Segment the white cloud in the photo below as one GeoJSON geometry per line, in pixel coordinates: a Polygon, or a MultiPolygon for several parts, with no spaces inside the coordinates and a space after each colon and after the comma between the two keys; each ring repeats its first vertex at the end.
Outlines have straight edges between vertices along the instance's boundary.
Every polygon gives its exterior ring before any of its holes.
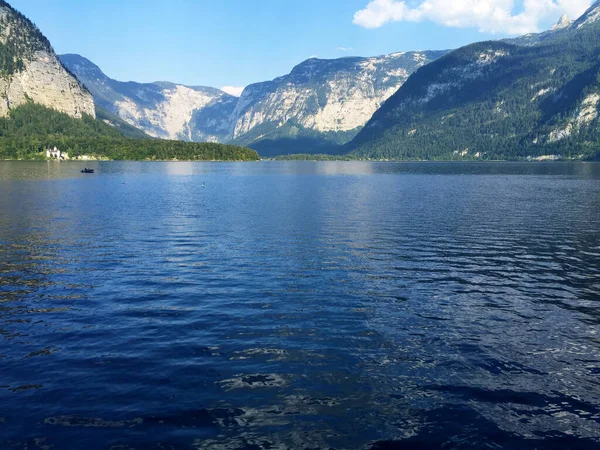
{"type": "Polygon", "coordinates": [[[350,52],[354,50],[352,47],[346,47],[340,46],[336,48],[337,51],[342,52],[350,52]]]}
{"type": "Polygon", "coordinates": [[[427,20],[450,27],[466,28],[471,27],[476,27],[482,32],[517,34],[522,34],[539,31],[541,24],[545,24],[549,21],[558,19],[560,15],[565,14],[572,18],[578,18],[592,4],[592,0],[523,0],[521,9],[516,13],[516,0],[425,0],[415,7],[409,6],[406,1],[390,0],[372,0],[365,8],[357,12],[354,16],[354,24],[367,28],[378,28],[389,22],[409,21],[416,22],[427,20]]]}
{"type": "Polygon", "coordinates": [[[245,87],[242,87],[226,86],[221,88],[222,91],[226,92],[226,93],[236,97],[240,97],[245,87]]]}

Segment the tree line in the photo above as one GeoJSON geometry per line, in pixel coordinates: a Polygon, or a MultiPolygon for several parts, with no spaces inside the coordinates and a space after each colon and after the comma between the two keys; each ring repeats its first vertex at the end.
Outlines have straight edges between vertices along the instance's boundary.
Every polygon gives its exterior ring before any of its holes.
{"type": "Polygon", "coordinates": [[[81,119],[75,119],[63,113],[30,102],[10,111],[9,116],[0,119],[0,159],[45,159],[45,150],[55,146],[62,151],[67,152],[71,158],[83,155],[118,160],[168,160],[172,159],[206,161],[217,160],[234,161],[252,161],[260,159],[255,151],[244,147],[211,143],[196,143],[155,139],[136,139],[124,137],[112,126],[86,115],[81,119]]]}

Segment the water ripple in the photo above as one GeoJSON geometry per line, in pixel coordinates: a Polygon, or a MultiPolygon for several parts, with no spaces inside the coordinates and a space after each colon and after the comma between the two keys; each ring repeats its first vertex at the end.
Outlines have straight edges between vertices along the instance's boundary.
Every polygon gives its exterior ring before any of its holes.
{"type": "Polygon", "coordinates": [[[99,163],[96,177],[81,177],[75,164],[0,163],[0,447],[24,449],[352,449],[596,449],[600,444],[600,233],[600,165],[295,163],[237,164],[191,164],[182,171],[170,164],[99,163]]]}

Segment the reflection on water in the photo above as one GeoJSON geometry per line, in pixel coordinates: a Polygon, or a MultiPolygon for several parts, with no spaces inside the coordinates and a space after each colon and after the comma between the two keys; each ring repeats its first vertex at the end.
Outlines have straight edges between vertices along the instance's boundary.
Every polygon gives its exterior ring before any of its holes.
{"type": "Polygon", "coordinates": [[[0,162],[0,448],[111,449],[282,449],[286,448],[461,449],[596,449],[600,444],[600,311],[597,299],[600,291],[600,166],[596,164],[407,164],[343,162],[201,163],[94,163],[96,175],[81,175],[79,163],[0,162]]]}
{"type": "Polygon", "coordinates": [[[404,175],[416,174],[431,175],[508,175],[569,176],[591,178],[597,177],[600,170],[597,163],[561,163],[557,162],[545,163],[531,163],[499,162],[435,163],[406,162],[400,163],[345,161],[317,162],[305,161],[282,161],[235,163],[215,162],[136,162],[68,161],[46,161],[42,162],[26,161],[1,161],[0,166],[0,182],[12,182],[19,179],[32,180],[67,178],[91,178],[89,174],[81,174],[80,171],[85,167],[91,168],[105,176],[110,175],[123,175],[127,176],[155,174],[159,176],[168,175],[190,176],[195,175],[220,176],[306,175],[369,175],[373,174],[404,175]]]}

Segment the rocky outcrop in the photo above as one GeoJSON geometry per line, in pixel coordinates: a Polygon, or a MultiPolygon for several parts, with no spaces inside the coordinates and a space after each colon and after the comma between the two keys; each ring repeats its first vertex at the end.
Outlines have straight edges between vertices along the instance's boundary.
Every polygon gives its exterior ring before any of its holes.
{"type": "Polygon", "coordinates": [[[249,144],[266,139],[306,136],[346,143],[368,121],[373,114],[408,78],[414,71],[446,53],[440,51],[399,53],[373,58],[344,58],[332,60],[310,59],[300,64],[288,75],[266,82],[248,86],[239,99],[217,89],[206,87],[193,87],[163,82],[150,83],[120,82],[106,76],[99,67],[80,55],[61,55],[61,61],[92,93],[97,104],[132,125],[155,137],[193,141],[233,142],[249,144]]]}
{"type": "Polygon", "coordinates": [[[112,79],[105,75],[98,66],[80,55],[69,54],[60,56],[62,62],[92,93],[96,102],[99,106],[117,116],[129,124],[144,131],[152,137],[200,142],[223,142],[229,133],[231,116],[238,99],[216,88],[183,85],[166,82],[145,83],[123,82],[112,79]]]}
{"type": "Polygon", "coordinates": [[[223,139],[229,129],[229,117],[235,105],[236,99],[216,89],[200,87],[191,87],[167,83],[154,83],[155,92],[161,99],[150,105],[146,105],[136,100],[136,96],[124,96],[111,105],[112,111],[127,122],[142,129],[148,134],[155,137],[170,139],[179,139],[187,141],[198,141],[217,142],[223,139]],[[214,112],[214,116],[202,121],[197,118],[202,115],[204,108],[214,112]]]}
{"type": "Polygon", "coordinates": [[[0,51],[3,55],[3,65],[0,77],[0,116],[6,116],[11,109],[30,101],[65,113],[79,119],[85,114],[95,117],[95,108],[92,95],[63,67],[48,42],[31,22],[3,1],[0,5],[0,51]]]}
{"type": "Polygon", "coordinates": [[[295,67],[290,74],[268,82],[250,85],[244,91],[233,114],[231,139],[248,144],[264,139],[295,137],[298,133],[316,136],[325,134],[334,139],[337,133],[341,142],[349,140],[371,117],[376,110],[392,95],[396,92],[415,70],[445,54],[441,52],[417,52],[397,53],[379,57],[365,58],[354,57],[331,60],[310,59],[295,67]]]}
{"type": "Polygon", "coordinates": [[[29,101],[63,112],[75,118],[81,118],[85,114],[95,117],[95,109],[92,95],[80,85],[78,81],[63,68],[55,55],[41,51],[36,52],[33,59],[25,62],[23,70],[8,77],[0,79],[0,94],[2,98],[0,105],[0,116],[6,116],[11,109],[29,101]]]}
{"type": "Polygon", "coordinates": [[[571,26],[573,22],[573,21],[569,19],[569,18],[566,14],[561,16],[557,23],[553,26],[552,25],[551,31],[555,31],[567,28],[571,26]]]}

